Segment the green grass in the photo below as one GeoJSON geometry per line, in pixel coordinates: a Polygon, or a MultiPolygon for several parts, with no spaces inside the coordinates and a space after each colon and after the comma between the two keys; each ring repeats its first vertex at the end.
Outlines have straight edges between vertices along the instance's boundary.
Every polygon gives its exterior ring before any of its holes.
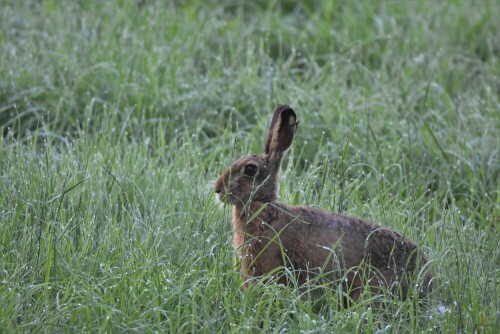
{"type": "Polygon", "coordinates": [[[213,332],[458,333],[494,333],[500,326],[500,142],[500,75],[499,1],[304,1],[300,5],[290,1],[153,2],[105,1],[0,1],[0,6],[0,241],[0,332],[163,332],[182,333],[213,332]],[[242,154],[260,152],[274,104],[289,103],[297,112],[300,122],[298,137],[283,169],[281,196],[285,202],[318,206],[375,221],[409,235],[427,252],[437,281],[428,307],[388,299],[385,310],[374,308],[368,295],[349,310],[338,309],[333,297],[318,305],[300,295],[297,289],[270,284],[242,292],[237,268],[233,267],[230,210],[215,203],[212,187],[220,171],[242,154]],[[441,315],[436,306],[445,305],[449,310],[441,315]]]}

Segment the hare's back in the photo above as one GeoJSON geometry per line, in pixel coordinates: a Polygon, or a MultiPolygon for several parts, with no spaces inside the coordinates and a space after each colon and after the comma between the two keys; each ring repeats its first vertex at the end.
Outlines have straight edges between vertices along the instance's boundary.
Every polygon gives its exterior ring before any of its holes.
{"type": "Polygon", "coordinates": [[[309,261],[309,265],[314,264],[320,266],[324,265],[325,258],[335,256],[348,268],[356,266],[369,256],[370,263],[375,267],[387,269],[388,263],[405,265],[410,258],[410,266],[414,266],[417,247],[410,239],[404,237],[399,233],[376,224],[371,223],[361,219],[324,211],[319,209],[299,206],[293,207],[289,206],[287,211],[291,214],[288,220],[282,223],[286,233],[282,233],[281,238],[290,248],[301,255],[309,261]]]}

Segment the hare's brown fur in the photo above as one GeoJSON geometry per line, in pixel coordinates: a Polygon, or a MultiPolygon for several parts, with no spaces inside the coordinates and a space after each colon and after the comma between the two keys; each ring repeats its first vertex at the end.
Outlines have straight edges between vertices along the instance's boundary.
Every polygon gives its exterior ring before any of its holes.
{"type": "MultiPolygon", "coordinates": [[[[275,109],[263,154],[241,158],[225,171],[216,182],[215,190],[220,199],[234,205],[233,214],[234,245],[238,252],[241,263],[240,270],[245,279],[245,287],[249,284],[252,278],[265,275],[278,268],[290,268],[294,273],[300,286],[320,272],[332,274],[321,277],[327,277],[345,274],[348,281],[346,287],[354,301],[358,298],[364,283],[368,281],[371,288],[376,291],[379,286],[384,285],[391,287],[394,283],[399,282],[402,299],[406,298],[411,278],[428,262],[411,240],[396,232],[375,224],[359,219],[304,206],[292,206],[278,202],[279,170],[282,157],[290,147],[298,124],[294,111],[286,105],[280,105],[275,109]],[[361,279],[360,270],[368,275],[365,280],[361,279]]],[[[430,289],[432,275],[427,272],[419,292],[421,297],[426,296],[430,289]]],[[[283,275],[277,280],[282,283],[287,283],[287,276],[283,275]]]]}

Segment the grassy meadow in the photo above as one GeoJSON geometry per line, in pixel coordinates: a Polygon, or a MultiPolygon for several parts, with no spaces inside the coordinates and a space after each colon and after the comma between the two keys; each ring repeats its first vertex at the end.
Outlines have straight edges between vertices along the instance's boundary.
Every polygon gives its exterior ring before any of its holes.
{"type": "Polygon", "coordinates": [[[500,61],[500,2],[496,1],[207,1],[0,1],[0,284],[0,333],[166,333],[495,333],[500,326],[500,61]],[[286,203],[310,205],[371,220],[407,234],[425,250],[437,280],[428,305],[420,307],[415,300],[399,301],[385,296],[386,308],[373,307],[373,296],[366,295],[351,309],[338,308],[333,297],[319,304],[302,296],[296,288],[267,283],[243,292],[232,246],[231,209],[215,202],[213,186],[220,172],[241,155],[261,152],[273,108],[278,102],[292,105],[300,122],[296,140],[283,166],[280,196],[286,203]]]}

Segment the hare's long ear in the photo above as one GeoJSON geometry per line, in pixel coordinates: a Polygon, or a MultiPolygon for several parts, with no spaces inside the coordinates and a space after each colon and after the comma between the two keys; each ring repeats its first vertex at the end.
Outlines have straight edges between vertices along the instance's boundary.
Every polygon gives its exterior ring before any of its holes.
{"type": "Polygon", "coordinates": [[[278,105],[275,109],[273,115],[268,134],[265,145],[264,153],[268,155],[275,155],[280,158],[285,154],[292,144],[295,133],[297,129],[298,123],[295,112],[287,105],[278,105]]]}

